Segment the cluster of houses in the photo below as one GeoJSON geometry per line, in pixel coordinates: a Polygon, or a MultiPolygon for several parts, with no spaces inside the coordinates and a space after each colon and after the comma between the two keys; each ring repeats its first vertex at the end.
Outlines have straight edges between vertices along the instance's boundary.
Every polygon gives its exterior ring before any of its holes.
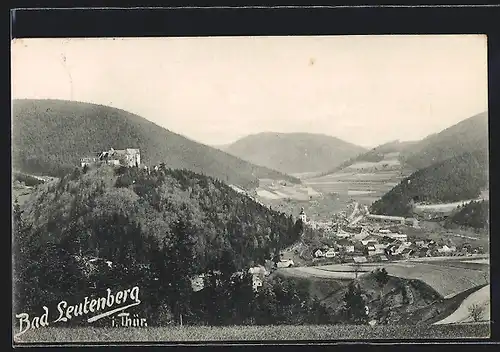
{"type": "Polygon", "coordinates": [[[313,248],[312,253],[316,260],[323,258],[335,258],[341,262],[373,262],[435,256],[452,255],[465,255],[469,253],[475,253],[479,251],[466,246],[458,249],[454,245],[438,243],[430,239],[410,242],[406,234],[390,230],[400,225],[410,226],[418,228],[418,219],[391,216],[375,215],[363,212],[363,220],[360,226],[353,226],[353,222],[343,214],[338,214],[333,221],[327,222],[308,220],[303,208],[298,216],[306,225],[316,229],[321,229],[324,235],[334,245],[313,248]]]}
{"type": "Polygon", "coordinates": [[[340,230],[333,246],[327,246],[313,249],[313,254],[315,258],[339,258],[341,262],[375,262],[406,259],[424,257],[451,255],[465,255],[479,252],[482,248],[474,249],[469,245],[464,245],[459,248],[451,244],[439,244],[435,241],[430,239],[409,242],[406,234],[394,233],[386,229],[381,229],[376,232],[369,232],[364,228],[357,232],[348,232],[344,230],[340,230]]]}

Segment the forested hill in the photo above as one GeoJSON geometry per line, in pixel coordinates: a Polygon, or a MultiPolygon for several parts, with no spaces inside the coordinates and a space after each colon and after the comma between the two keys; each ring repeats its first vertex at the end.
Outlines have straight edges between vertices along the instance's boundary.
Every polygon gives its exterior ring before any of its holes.
{"type": "Polygon", "coordinates": [[[191,290],[189,277],[216,269],[229,276],[238,270],[247,271],[251,265],[264,264],[265,260],[279,258],[279,250],[298,240],[302,230],[301,221],[294,222],[292,217],[269,209],[234,191],[223,182],[185,170],[161,169],[150,174],[138,168],[114,169],[104,164],[96,169],[84,170],[77,169],[60,180],[41,185],[21,209],[15,211],[14,240],[18,298],[25,309],[39,307],[62,299],[84,297],[92,287],[102,291],[111,285],[123,289],[137,285],[148,292],[141,309],[151,308],[154,312],[161,304],[168,304],[172,310],[182,301],[187,301],[191,290]],[[113,262],[111,270],[106,265],[93,275],[87,273],[91,257],[113,262]]]}
{"type": "Polygon", "coordinates": [[[416,170],[427,167],[435,163],[475,150],[483,149],[488,150],[488,113],[484,112],[466,119],[438,133],[431,135],[403,150],[400,157],[403,164],[416,170]]]}
{"type": "Polygon", "coordinates": [[[373,203],[370,211],[375,214],[382,214],[400,216],[411,215],[413,203],[422,202],[451,202],[476,198],[488,184],[488,165],[487,150],[481,149],[471,152],[467,152],[459,156],[448,159],[417,171],[406,178],[380,199],[373,203]]]}
{"type": "Polygon", "coordinates": [[[447,219],[445,225],[448,227],[462,226],[466,227],[470,227],[476,229],[488,229],[489,223],[489,200],[483,200],[481,201],[472,201],[468,203],[458,207],[457,211],[451,216],[447,219]]]}
{"type": "Polygon", "coordinates": [[[250,162],[286,173],[299,173],[325,171],[360,153],[365,152],[365,148],[344,141],[335,137],[321,134],[305,133],[282,133],[266,132],[247,136],[239,140],[228,146],[223,147],[225,151],[250,162]]]}
{"type": "Polygon", "coordinates": [[[57,100],[15,100],[13,104],[13,166],[21,171],[37,174],[45,174],[57,177],[78,165],[81,157],[101,151],[110,149],[139,148],[141,152],[141,160],[146,164],[158,164],[163,162],[169,167],[176,169],[186,169],[212,176],[225,182],[247,188],[258,187],[258,178],[284,179],[293,182],[301,182],[296,178],[244,161],[217,149],[193,141],[165,129],[139,116],[122,110],[96,104],[57,100]]]}

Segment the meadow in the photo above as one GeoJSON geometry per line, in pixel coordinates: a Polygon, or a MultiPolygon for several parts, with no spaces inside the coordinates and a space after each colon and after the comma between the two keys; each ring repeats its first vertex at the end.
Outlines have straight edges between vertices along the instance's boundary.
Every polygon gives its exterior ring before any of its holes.
{"type": "Polygon", "coordinates": [[[19,337],[16,342],[20,344],[25,343],[82,343],[145,342],[190,342],[205,341],[209,342],[248,341],[315,341],[330,341],[381,340],[389,341],[394,339],[409,340],[442,340],[486,338],[490,337],[490,325],[486,323],[471,324],[449,325],[387,325],[373,326],[347,325],[289,325],[267,326],[224,326],[220,327],[204,326],[179,326],[132,328],[103,328],[91,327],[71,328],[49,327],[29,331],[19,337]]]}

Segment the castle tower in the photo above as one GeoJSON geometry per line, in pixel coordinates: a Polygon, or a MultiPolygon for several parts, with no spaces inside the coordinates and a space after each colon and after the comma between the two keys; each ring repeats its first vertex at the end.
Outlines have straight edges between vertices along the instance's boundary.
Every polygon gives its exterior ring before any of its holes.
{"type": "Polygon", "coordinates": [[[301,211],[299,214],[299,217],[303,223],[306,223],[306,215],[304,211],[304,209],[302,206],[301,211]]]}

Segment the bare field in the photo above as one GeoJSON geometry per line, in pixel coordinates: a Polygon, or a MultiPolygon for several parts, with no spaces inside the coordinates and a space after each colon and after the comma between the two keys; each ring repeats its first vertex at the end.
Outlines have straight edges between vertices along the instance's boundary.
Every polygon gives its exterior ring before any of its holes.
{"type": "Polygon", "coordinates": [[[256,190],[257,195],[262,199],[278,200],[279,199],[290,199],[302,201],[307,201],[313,198],[321,197],[321,194],[311,187],[307,185],[297,185],[265,179],[261,179],[259,185],[259,186],[256,190]]]}
{"type": "Polygon", "coordinates": [[[221,327],[201,326],[183,326],[132,328],[100,328],[92,327],[70,328],[49,327],[28,331],[15,341],[20,345],[27,343],[77,343],[88,342],[92,343],[133,342],[160,342],[169,343],[207,341],[211,342],[246,341],[278,341],[282,340],[295,341],[321,341],[390,340],[398,339],[402,340],[421,339],[427,340],[486,338],[490,338],[490,323],[474,324],[445,325],[381,325],[377,326],[347,325],[300,325],[294,326],[288,325],[266,326],[225,326],[221,327]]]}
{"type": "Polygon", "coordinates": [[[358,162],[351,165],[346,168],[345,170],[352,169],[359,169],[374,168],[378,167],[378,168],[399,166],[401,162],[397,159],[385,159],[378,162],[358,162]]]}

